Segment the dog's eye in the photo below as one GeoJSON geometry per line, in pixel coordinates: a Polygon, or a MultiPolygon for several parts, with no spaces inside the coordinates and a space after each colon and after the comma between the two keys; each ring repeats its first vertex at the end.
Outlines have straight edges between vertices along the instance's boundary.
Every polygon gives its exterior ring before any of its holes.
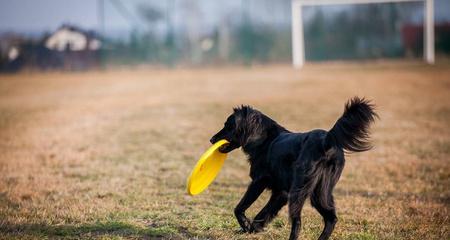
{"type": "Polygon", "coordinates": [[[225,127],[230,128],[230,129],[233,128],[233,124],[227,122],[225,125],[225,127]]]}

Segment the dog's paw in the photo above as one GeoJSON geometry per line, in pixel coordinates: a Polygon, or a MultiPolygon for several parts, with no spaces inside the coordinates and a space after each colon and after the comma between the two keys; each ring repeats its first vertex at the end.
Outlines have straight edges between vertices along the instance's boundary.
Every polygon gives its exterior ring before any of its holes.
{"type": "Polygon", "coordinates": [[[245,218],[244,218],[241,225],[241,230],[245,233],[250,233],[252,228],[252,225],[249,219],[245,218]]]}
{"type": "Polygon", "coordinates": [[[234,233],[239,234],[244,234],[249,233],[242,228],[240,228],[234,231],[236,232],[234,233]]]}
{"type": "Polygon", "coordinates": [[[264,227],[262,223],[257,221],[255,221],[251,224],[250,231],[252,233],[257,233],[263,231],[264,227]]]}
{"type": "Polygon", "coordinates": [[[249,226],[248,228],[246,227],[247,228],[242,227],[236,231],[238,232],[236,233],[243,234],[248,233],[252,233],[251,230],[251,229],[249,226]]]}

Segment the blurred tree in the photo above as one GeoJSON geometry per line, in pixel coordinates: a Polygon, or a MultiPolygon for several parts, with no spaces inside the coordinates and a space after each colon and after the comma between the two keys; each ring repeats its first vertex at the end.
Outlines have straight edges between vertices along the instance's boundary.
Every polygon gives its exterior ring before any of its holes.
{"type": "Polygon", "coordinates": [[[161,11],[152,6],[145,4],[140,4],[137,9],[141,17],[145,19],[148,23],[153,24],[162,19],[163,19],[163,15],[161,11]]]}
{"type": "Polygon", "coordinates": [[[317,7],[315,13],[309,23],[305,25],[305,45],[306,57],[311,60],[338,59],[369,58],[390,57],[403,56],[404,49],[402,45],[401,36],[401,22],[405,14],[401,15],[399,5],[394,3],[388,3],[386,4],[367,4],[355,5],[346,10],[331,16],[326,16],[322,7],[317,7]]]}
{"type": "Polygon", "coordinates": [[[173,16],[175,9],[175,4],[174,0],[167,0],[166,3],[166,10],[165,14],[166,24],[166,30],[167,28],[164,44],[165,48],[164,61],[167,65],[172,66],[174,65],[177,57],[177,53],[175,39],[175,32],[173,22],[173,16]]]}
{"type": "Polygon", "coordinates": [[[134,54],[141,60],[147,61],[156,62],[162,61],[161,56],[164,52],[164,43],[160,42],[156,36],[155,32],[157,24],[164,19],[164,15],[162,11],[153,6],[146,4],[140,4],[137,8],[139,15],[146,23],[147,29],[145,33],[141,34],[136,31],[132,34],[132,37],[130,43],[134,54]]]}
{"type": "Polygon", "coordinates": [[[202,13],[198,4],[198,0],[185,0],[184,2],[185,20],[186,18],[185,25],[186,23],[188,45],[187,49],[188,53],[187,53],[190,58],[191,63],[200,64],[202,60],[202,54],[200,46],[201,35],[202,13]]]}

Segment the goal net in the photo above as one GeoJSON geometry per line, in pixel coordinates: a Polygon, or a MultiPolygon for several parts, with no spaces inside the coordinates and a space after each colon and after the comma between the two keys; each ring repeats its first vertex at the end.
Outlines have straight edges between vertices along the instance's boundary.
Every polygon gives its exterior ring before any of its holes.
{"type": "Polygon", "coordinates": [[[398,3],[399,2],[423,2],[423,45],[424,59],[428,64],[433,64],[435,60],[434,47],[434,0],[292,0],[292,59],[294,67],[301,68],[305,62],[305,42],[304,25],[302,13],[302,8],[309,6],[343,5],[364,4],[398,3]]]}

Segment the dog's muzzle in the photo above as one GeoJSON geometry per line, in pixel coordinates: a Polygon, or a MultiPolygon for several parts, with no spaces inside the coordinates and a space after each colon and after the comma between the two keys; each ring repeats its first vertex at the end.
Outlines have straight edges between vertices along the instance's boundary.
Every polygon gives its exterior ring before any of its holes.
{"type": "Polygon", "coordinates": [[[219,148],[219,151],[222,153],[228,153],[239,147],[239,145],[234,143],[235,142],[231,142],[229,143],[224,145],[219,148]]]}

